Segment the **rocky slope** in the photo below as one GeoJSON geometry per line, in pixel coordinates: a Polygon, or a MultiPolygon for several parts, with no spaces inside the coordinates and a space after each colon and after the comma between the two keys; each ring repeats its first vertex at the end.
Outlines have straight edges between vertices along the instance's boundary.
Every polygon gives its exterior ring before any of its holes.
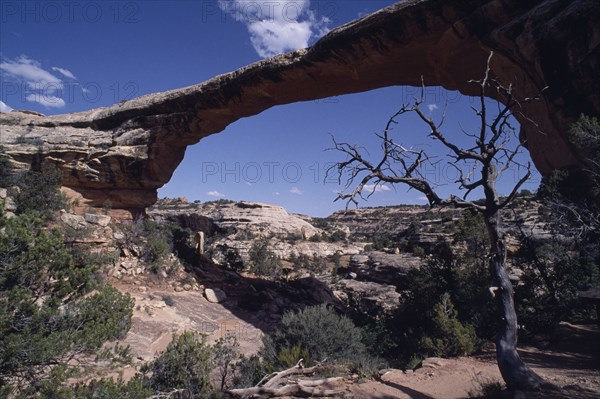
{"type": "Polygon", "coordinates": [[[322,242],[316,239],[324,233],[300,216],[288,214],[283,207],[266,204],[247,202],[220,201],[204,203],[177,202],[161,200],[148,210],[148,215],[157,222],[170,221],[195,231],[203,231],[207,238],[206,248],[216,263],[226,264],[226,252],[233,251],[244,261],[248,261],[248,253],[255,241],[263,239],[268,240],[270,249],[279,259],[287,260],[302,255],[309,257],[325,258],[334,254],[345,255],[354,255],[362,251],[364,245],[355,245],[344,242],[322,242]]]}
{"type": "Polygon", "coordinates": [[[566,127],[581,113],[600,114],[600,82],[597,78],[600,66],[600,3],[595,0],[534,0],[530,1],[512,0],[412,0],[401,2],[333,30],[310,48],[281,55],[214,78],[198,85],[162,93],[148,95],[109,107],[71,114],[47,117],[32,113],[14,112],[0,115],[0,142],[18,167],[25,168],[47,163],[58,165],[63,171],[63,184],[82,204],[99,207],[108,199],[114,207],[136,214],[156,201],[156,190],[167,182],[184,155],[186,147],[211,134],[219,132],[237,119],[257,114],[273,106],[396,85],[419,85],[423,76],[427,85],[459,90],[463,94],[476,95],[476,88],[466,82],[480,75],[490,51],[494,50],[493,69],[500,80],[513,83],[518,96],[541,95],[542,101],[527,104],[517,118],[521,123],[521,137],[526,140],[534,162],[541,172],[577,162],[578,156],[565,140],[566,127]]]}
{"type": "MultiPolygon", "coordinates": [[[[369,239],[382,234],[393,237],[400,236],[413,226],[416,230],[409,238],[421,246],[427,246],[436,241],[440,237],[449,237],[455,230],[456,224],[464,211],[450,208],[430,208],[426,206],[401,205],[397,206],[352,209],[336,212],[326,219],[328,225],[336,229],[344,229],[350,233],[354,239],[369,239]]],[[[542,205],[533,196],[519,197],[512,203],[511,207],[503,210],[503,229],[510,236],[517,237],[520,229],[538,238],[548,237],[549,233],[544,227],[544,211],[542,205]]]]}
{"type": "MultiPolygon", "coordinates": [[[[400,206],[358,209],[337,212],[325,219],[289,214],[279,206],[244,202],[220,201],[205,203],[188,203],[184,200],[161,200],[147,212],[157,222],[171,222],[206,234],[207,240],[205,247],[208,259],[222,267],[237,267],[243,262],[247,271],[250,250],[259,241],[266,240],[269,251],[283,261],[282,266],[290,278],[315,278],[330,290],[330,296],[356,312],[376,317],[394,310],[401,305],[401,293],[410,283],[406,276],[427,261],[422,250],[430,249],[440,240],[452,241],[462,211],[451,209],[431,209],[425,206],[400,206]]],[[[544,209],[531,197],[520,197],[515,200],[511,209],[506,211],[504,228],[507,234],[510,252],[517,252],[521,244],[517,238],[522,230],[541,239],[550,234],[543,226],[544,209]]],[[[510,273],[517,278],[521,271],[515,269],[510,273]]]]}

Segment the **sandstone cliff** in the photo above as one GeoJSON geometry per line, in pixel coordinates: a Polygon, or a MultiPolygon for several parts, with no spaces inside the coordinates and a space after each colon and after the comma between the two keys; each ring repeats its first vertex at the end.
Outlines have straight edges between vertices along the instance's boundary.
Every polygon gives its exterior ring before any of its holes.
{"type": "Polygon", "coordinates": [[[186,147],[244,117],[257,114],[273,106],[396,85],[419,85],[423,75],[426,85],[438,85],[467,94],[475,94],[466,81],[480,75],[490,50],[495,51],[493,69],[500,80],[514,84],[520,96],[538,95],[544,87],[542,101],[528,105],[524,112],[537,126],[520,116],[521,137],[526,140],[537,168],[543,172],[577,162],[577,155],[564,139],[565,128],[581,112],[600,115],[600,24],[600,3],[596,0],[469,0],[414,0],[402,2],[335,29],[310,48],[281,55],[187,88],[149,95],[109,107],[71,114],[47,117],[31,113],[15,112],[0,115],[0,141],[17,166],[25,168],[51,162],[63,170],[63,183],[72,196],[79,196],[84,205],[99,207],[109,198],[113,207],[138,212],[156,201],[156,190],[167,182],[184,155],[186,147]]]}

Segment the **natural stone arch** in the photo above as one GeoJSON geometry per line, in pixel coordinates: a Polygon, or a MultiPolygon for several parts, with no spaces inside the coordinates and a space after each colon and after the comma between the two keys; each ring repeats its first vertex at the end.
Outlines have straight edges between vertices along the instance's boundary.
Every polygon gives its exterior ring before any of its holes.
{"type": "Polygon", "coordinates": [[[275,57],[190,87],[142,97],[112,106],[79,113],[47,117],[15,112],[1,115],[2,133],[0,141],[14,161],[23,168],[40,163],[56,163],[63,171],[63,185],[82,197],[84,204],[99,207],[108,198],[115,208],[139,211],[156,201],[156,190],[167,182],[183,158],[186,147],[211,134],[219,132],[238,119],[257,114],[273,106],[369,90],[394,85],[419,86],[423,75],[426,85],[439,86],[468,95],[477,95],[467,81],[480,75],[490,50],[495,52],[493,68],[499,80],[513,83],[520,96],[542,95],[542,101],[529,104],[524,111],[538,126],[520,117],[521,137],[526,139],[534,163],[542,173],[577,162],[578,156],[565,140],[566,127],[581,112],[600,115],[600,28],[600,3],[596,0],[477,0],[414,0],[399,3],[333,30],[310,48],[275,57]]]}

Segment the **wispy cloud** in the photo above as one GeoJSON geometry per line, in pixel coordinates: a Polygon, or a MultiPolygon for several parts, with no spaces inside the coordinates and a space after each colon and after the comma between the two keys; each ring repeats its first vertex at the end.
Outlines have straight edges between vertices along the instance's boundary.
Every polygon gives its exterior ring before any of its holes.
{"type": "Polygon", "coordinates": [[[207,195],[213,197],[225,197],[225,194],[221,193],[217,191],[211,191],[207,192],[207,195]]]}
{"type": "Polygon", "coordinates": [[[294,188],[290,189],[290,193],[298,195],[303,195],[304,193],[305,192],[297,187],[292,187],[294,188]]]}
{"type": "Polygon", "coordinates": [[[13,109],[13,108],[9,106],[2,101],[0,101],[0,112],[2,112],[7,113],[12,111],[13,109]]]}
{"type": "Polygon", "coordinates": [[[280,194],[280,192],[273,192],[272,194],[276,196],[279,196],[280,194]]]}
{"type": "Polygon", "coordinates": [[[70,79],[76,80],[76,78],[72,72],[66,69],[65,69],[58,67],[52,67],[52,70],[58,72],[64,76],[70,79]]]}
{"type": "Polygon", "coordinates": [[[367,184],[363,187],[363,191],[366,191],[370,193],[372,192],[377,193],[391,191],[391,189],[388,185],[382,184],[367,184]]]}
{"type": "Polygon", "coordinates": [[[251,42],[256,52],[263,58],[271,57],[284,52],[308,47],[310,39],[321,37],[329,31],[328,25],[331,21],[326,17],[319,18],[310,8],[310,0],[283,0],[275,2],[251,2],[247,0],[219,0],[219,7],[224,11],[229,14],[236,20],[245,24],[250,34],[251,42]]]}
{"type": "Polygon", "coordinates": [[[38,103],[46,107],[53,108],[61,108],[65,106],[65,101],[61,98],[51,95],[47,95],[39,93],[34,94],[30,94],[26,96],[27,101],[38,103]]]}
{"type": "Polygon", "coordinates": [[[438,109],[438,106],[436,104],[432,103],[433,104],[428,104],[427,107],[430,113],[434,112],[433,111],[438,109]]]}
{"type": "Polygon", "coordinates": [[[60,90],[63,86],[62,80],[58,78],[48,71],[43,69],[40,63],[24,55],[23,55],[13,60],[5,59],[0,64],[0,70],[26,83],[30,88],[44,90],[60,90]]]}
{"type": "MultiPolygon", "coordinates": [[[[19,84],[23,84],[28,87],[25,99],[30,102],[37,103],[45,107],[54,108],[63,108],[66,104],[61,97],[64,86],[64,82],[49,70],[44,69],[41,63],[25,55],[22,55],[14,59],[7,59],[3,58],[0,63],[0,70],[4,78],[15,79],[19,84]]],[[[57,72],[64,77],[75,80],[76,78],[72,72],[66,69],[52,66],[51,70],[57,72]]]]}

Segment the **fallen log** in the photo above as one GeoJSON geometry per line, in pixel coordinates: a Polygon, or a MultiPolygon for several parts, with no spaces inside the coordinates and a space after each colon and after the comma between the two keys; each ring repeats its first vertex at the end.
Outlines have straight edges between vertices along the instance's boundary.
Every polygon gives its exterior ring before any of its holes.
{"type": "Polygon", "coordinates": [[[323,369],[322,362],[310,368],[303,368],[303,359],[300,359],[296,365],[288,369],[266,375],[255,387],[245,388],[231,389],[227,391],[233,397],[246,399],[251,398],[262,398],[279,397],[283,396],[303,393],[308,395],[320,397],[327,397],[343,395],[346,391],[333,389],[324,389],[320,387],[325,384],[342,380],[342,377],[325,378],[316,380],[306,379],[290,379],[288,377],[309,375],[323,369]]]}

